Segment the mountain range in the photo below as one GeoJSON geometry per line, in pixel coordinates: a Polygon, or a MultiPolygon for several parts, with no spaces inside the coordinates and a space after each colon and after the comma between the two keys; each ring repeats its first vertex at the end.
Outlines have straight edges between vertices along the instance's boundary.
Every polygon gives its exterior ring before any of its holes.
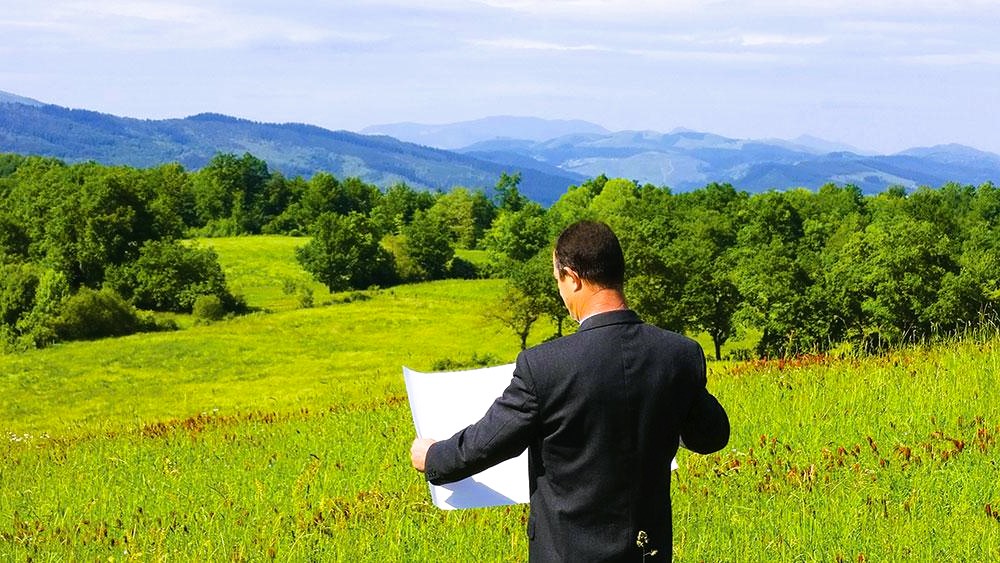
{"type": "Polygon", "coordinates": [[[891,155],[872,154],[850,146],[806,136],[791,141],[774,139],[748,140],[683,129],[662,133],[651,131],[610,131],[588,121],[509,117],[493,117],[467,122],[439,125],[407,123],[372,126],[359,132],[333,131],[310,125],[261,123],[209,112],[180,119],[143,120],[57,106],[0,91],[0,151],[51,156],[71,162],[86,160],[143,167],[176,161],[190,169],[202,168],[217,152],[251,153],[286,175],[310,176],[320,170],[342,177],[354,176],[383,187],[402,181],[417,188],[446,190],[458,186],[490,188],[502,171],[522,173],[521,192],[543,204],[552,203],[570,186],[600,174],[671,187],[675,192],[696,189],[710,182],[729,182],[739,189],[752,192],[799,187],[816,188],[826,183],[855,184],[868,194],[896,184],[911,189],[921,185],[938,186],[950,181],[966,184],[1000,181],[1000,156],[958,144],[911,149],[891,155]]]}

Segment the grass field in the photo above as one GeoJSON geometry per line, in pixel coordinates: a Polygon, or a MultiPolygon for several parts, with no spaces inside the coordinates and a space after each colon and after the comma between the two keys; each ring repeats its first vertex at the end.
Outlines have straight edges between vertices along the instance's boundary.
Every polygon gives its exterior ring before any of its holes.
{"type": "MultiPolygon", "coordinates": [[[[518,339],[481,315],[482,304],[500,294],[503,283],[491,280],[434,282],[369,293],[315,296],[330,305],[301,310],[280,288],[285,278],[309,281],[285,252],[302,239],[267,238],[213,241],[234,285],[239,285],[250,304],[272,311],[180,331],[65,345],[0,358],[0,561],[180,560],[507,561],[526,555],[525,506],[445,512],[431,506],[426,485],[409,467],[408,448],[413,432],[400,372],[402,364],[426,370],[443,361],[470,363],[474,354],[508,363],[517,352],[518,339]]],[[[730,412],[734,436],[725,451],[705,457],[682,452],[672,486],[675,519],[674,552],[677,561],[1000,561],[1000,389],[1000,339],[993,337],[933,348],[912,348],[882,357],[836,361],[822,357],[780,362],[710,363],[710,387],[730,412]]],[[[549,336],[542,328],[533,341],[549,336]]]]}

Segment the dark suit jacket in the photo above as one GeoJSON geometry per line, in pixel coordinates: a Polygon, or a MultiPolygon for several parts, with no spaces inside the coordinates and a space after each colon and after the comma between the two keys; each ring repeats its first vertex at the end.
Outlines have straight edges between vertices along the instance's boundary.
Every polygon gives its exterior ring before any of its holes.
{"type": "Polygon", "coordinates": [[[671,559],[670,465],[681,437],[686,448],[705,454],[724,448],[729,436],[729,422],[723,407],[707,392],[704,352],[694,340],[643,323],[633,311],[604,312],[584,320],[577,333],[532,348],[519,354],[511,384],[478,422],[429,448],[426,458],[426,478],[435,485],[458,481],[529,449],[530,514],[528,524],[530,561],[642,561],[642,551],[635,545],[640,530],[647,532],[650,549],[658,549],[661,560],[671,559]]]}

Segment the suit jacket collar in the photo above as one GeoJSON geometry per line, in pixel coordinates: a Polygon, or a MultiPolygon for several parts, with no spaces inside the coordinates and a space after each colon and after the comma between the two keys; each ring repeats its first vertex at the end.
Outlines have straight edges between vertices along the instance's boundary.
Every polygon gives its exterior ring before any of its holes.
{"type": "Polygon", "coordinates": [[[585,319],[578,328],[578,332],[616,324],[637,324],[642,322],[638,315],[632,309],[622,309],[595,314],[585,319]]]}

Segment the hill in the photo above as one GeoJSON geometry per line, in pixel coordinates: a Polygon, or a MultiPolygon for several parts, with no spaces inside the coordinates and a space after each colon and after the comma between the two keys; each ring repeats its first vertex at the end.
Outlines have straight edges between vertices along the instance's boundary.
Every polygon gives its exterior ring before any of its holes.
{"type": "Polygon", "coordinates": [[[259,123],[218,114],[201,114],[181,119],[143,120],[37,103],[25,103],[24,99],[8,95],[0,100],[0,151],[51,156],[71,162],[93,160],[101,163],[148,167],[168,162],[178,162],[190,169],[202,168],[216,153],[251,153],[287,176],[300,175],[308,177],[319,171],[327,171],[339,177],[356,177],[384,188],[401,181],[417,188],[447,190],[457,186],[489,189],[503,172],[522,172],[522,192],[536,201],[550,203],[571,185],[582,181],[583,176],[537,162],[528,167],[481,160],[475,157],[403,142],[389,137],[364,135],[345,131],[332,131],[311,125],[259,123]]]}
{"type": "Polygon", "coordinates": [[[948,145],[912,149],[893,155],[868,155],[848,151],[826,152],[829,148],[845,147],[810,138],[800,138],[798,142],[745,140],[728,138],[708,133],[683,130],[667,134],[650,131],[624,131],[607,134],[576,134],[539,142],[520,140],[494,140],[480,142],[459,150],[465,154],[496,162],[540,161],[588,177],[603,173],[612,177],[624,177],[656,185],[665,185],[679,191],[693,190],[712,182],[730,183],[742,190],[753,192],[800,187],[815,189],[827,183],[854,184],[867,193],[877,193],[894,184],[912,189],[922,185],[936,187],[948,182],[979,185],[985,181],[1000,181],[1000,156],[960,145],[948,145]]]}
{"type": "Polygon", "coordinates": [[[418,188],[448,190],[455,186],[490,189],[502,172],[522,172],[521,191],[534,200],[547,205],[559,198],[569,186],[601,174],[687,191],[715,182],[726,182],[748,192],[804,187],[814,189],[828,183],[857,185],[866,193],[877,193],[894,184],[910,189],[923,185],[935,187],[948,182],[977,185],[987,181],[1000,182],[1000,156],[957,144],[915,148],[892,155],[871,155],[844,144],[803,136],[792,141],[735,139],[704,132],[678,129],[666,134],[653,131],[608,131],[598,125],[582,121],[511,117],[496,117],[444,125],[404,123],[369,127],[364,132],[378,135],[333,131],[310,125],[260,123],[209,112],[181,119],[142,120],[44,104],[35,100],[0,92],[0,152],[46,155],[70,161],[94,160],[103,163],[147,167],[175,161],[189,168],[202,168],[217,152],[251,153],[286,175],[310,176],[324,170],[342,178],[354,176],[383,188],[401,181],[418,188]]]}
{"type": "Polygon", "coordinates": [[[598,125],[580,120],[550,120],[531,117],[494,116],[465,122],[433,125],[414,123],[400,123],[370,126],[360,131],[364,134],[387,135],[401,140],[444,149],[459,149],[482,141],[504,139],[518,139],[534,141],[541,141],[572,134],[605,134],[609,131],[598,125]]]}

